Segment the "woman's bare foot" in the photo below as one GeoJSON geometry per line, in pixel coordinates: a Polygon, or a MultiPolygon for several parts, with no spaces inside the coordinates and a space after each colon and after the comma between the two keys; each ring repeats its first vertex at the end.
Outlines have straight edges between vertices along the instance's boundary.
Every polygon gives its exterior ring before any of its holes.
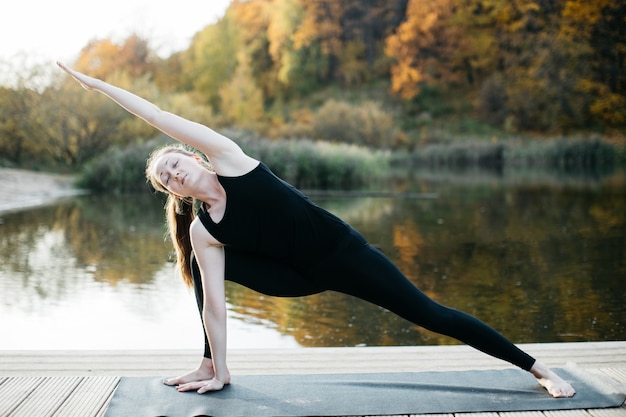
{"type": "Polygon", "coordinates": [[[163,382],[165,385],[174,386],[191,383],[194,382],[210,380],[214,378],[215,374],[214,372],[212,360],[208,358],[203,358],[199,367],[181,376],[173,378],[164,379],[163,382]]]}
{"type": "Polygon", "coordinates": [[[555,398],[562,398],[573,397],[576,392],[572,386],[543,364],[537,361],[533,366],[530,371],[537,379],[540,385],[542,385],[548,392],[551,395],[555,398]]]}

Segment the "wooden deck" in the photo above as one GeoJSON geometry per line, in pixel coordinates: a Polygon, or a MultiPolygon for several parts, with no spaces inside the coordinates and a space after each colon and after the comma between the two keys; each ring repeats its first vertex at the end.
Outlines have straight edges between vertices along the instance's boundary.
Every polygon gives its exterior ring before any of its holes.
{"type": "MultiPolygon", "coordinates": [[[[201,353],[193,351],[170,351],[157,350],[149,352],[138,351],[0,351],[0,417],[96,417],[103,416],[121,376],[170,376],[185,372],[197,366],[201,353]]],[[[500,369],[511,367],[507,363],[491,358],[466,346],[440,346],[432,347],[317,348],[262,350],[230,350],[229,365],[235,384],[237,375],[259,374],[365,373],[370,372],[411,372],[445,370],[500,369]]],[[[591,372],[607,376],[626,387],[626,342],[599,342],[591,343],[528,344],[519,346],[551,367],[561,367],[570,362],[591,372]]],[[[608,409],[533,412],[479,413],[470,416],[495,417],[626,417],[626,405],[620,408],[608,409]]],[[[438,417],[453,417],[451,413],[438,417]]],[[[468,414],[456,414],[454,417],[462,417],[468,414]]]]}

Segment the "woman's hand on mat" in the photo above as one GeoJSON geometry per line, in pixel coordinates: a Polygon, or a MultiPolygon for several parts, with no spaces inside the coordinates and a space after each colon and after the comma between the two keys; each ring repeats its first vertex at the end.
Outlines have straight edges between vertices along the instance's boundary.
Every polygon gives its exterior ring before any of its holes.
{"type": "Polygon", "coordinates": [[[199,394],[211,391],[218,391],[230,383],[230,374],[228,373],[220,378],[216,378],[212,360],[209,358],[203,358],[199,367],[179,377],[164,379],[163,381],[164,385],[177,386],[177,390],[181,392],[188,391],[197,390],[199,394]]]}
{"type": "Polygon", "coordinates": [[[223,389],[225,385],[228,385],[230,381],[229,382],[229,377],[227,381],[222,381],[214,377],[214,378],[207,380],[192,382],[186,384],[182,384],[177,387],[177,391],[181,392],[197,390],[197,394],[202,394],[207,392],[218,391],[223,389]]]}
{"type": "Polygon", "coordinates": [[[199,367],[183,375],[176,377],[162,380],[165,385],[174,386],[182,385],[188,383],[201,381],[208,380],[214,378],[215,374],[212,361],[210,358],[203,358],[199,367]]]}

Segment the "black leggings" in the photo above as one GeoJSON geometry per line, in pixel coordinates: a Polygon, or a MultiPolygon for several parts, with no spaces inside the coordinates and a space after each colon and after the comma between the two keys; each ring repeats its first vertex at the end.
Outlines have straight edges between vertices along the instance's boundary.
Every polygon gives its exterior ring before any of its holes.
{"type": "MultiPolygon", "coordinates": [[[[536,360],[524,352],[495,330],[476,318],[463,312],[446,307],[432,300],[407,279],[397,267],[382,253],[370,245],[365,243],[344,250],[321,264],[304,272],[299,272],[283,264],[247,253],[226,250],[226,278],[264,294],[275,296],[302,296],[331,290],[357,297],[389,310],[409,321],[432,331],[452,337],[483,352],[511,363],[529,372],[536,360]]],[[[193,258],[192,267],[196,298],[200,312],[203,304],[202,286],[198,265],[193,258]]],[[[211,358],[210,347],[205,333],[205,357],[211,358]]]]}

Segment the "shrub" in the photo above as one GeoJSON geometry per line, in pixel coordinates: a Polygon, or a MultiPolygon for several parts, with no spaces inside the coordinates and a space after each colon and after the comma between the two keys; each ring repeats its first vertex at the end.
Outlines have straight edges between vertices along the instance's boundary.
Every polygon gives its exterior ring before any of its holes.
{"type": "MultiPolygon", "coordinates": [[[[224,132],[229,137],[233,138],[250,155],[263,161],[278,175],[298,187],[323,188],[352,187],[363,183],[384,173],[388,165],[388,156],[386,152],[372,150],[354,145],[319,142],[308,140],[292,140],[272,141],[241,131],[224,132]]],[[[112,148],[85,166],[78,181],[80,187],[96,192],[113,192],[118,193],[149,189],[144,174],[146,160],[152,150],[168,141],[164,135],[152,141],[123,148],[112,148]]]]}
{"type": "Polygon", "coordinates": [[[165,142],[165,137],[161,137],[157,140],[132,145],[125,148],[113,147],[98,157],[86,164],[78,178],[78,186],[96,192],[102,193],[106,192],[119,193],[134,191],[144,189],[149,189],[145,176],[145,163],[152,150],[165,142]]]}
{"type": "Polygon", "coordinates": [[[611,167],[616,161],[616,150],[614,146],[597,138],[587,139],[570,139],[558,138],[549,141],[528,143],[523,145],[509,146],[505,155],[506,162],[510,166],[521,166],[525,167],[542,166],[567,170],[581,168],[595,170],[602,167],[611,167]]]}
{"type": "Polygon", "coordinates": [[[395,129],[393,117],[389,113],[385,112],[377,102],[366,101],[358,105],[353,105],[346,102],[331,99],[319,108],[312,118],[312,129],[316,138],[328,141],[335,141],[371,147],[389,147],[393,142],[395,129]]]}
{"type": "Polygon", "coordinates": [[[500,168],[503,164],[504,145],[499,143],[495,143],[480,141],[464,141],[446,144],[432,144],[421,147],[414,155],[413,159],[420,164],[435,168],[438,167],[459,167],[480,166],[494,168],[500,168]]]}
{"type": "MultiPolygon", "coordinates": [[[[235,139],[247,153],[263,161],[279,176],[289,182],[299,187],[316,188],[327,188],[350,187],[361,185],[370,180],[384,175],[389,165],[389,156],[387,152],[374,150],[355,145],[303,139],[293,139],[272,141],[252,135],[238,133],[239,137],[235,139]]],[[[231,133],[230,137],[236,138],[231,133]]]]}
{"type": "Polygon", "coordinates": [[[539,141],[535,140],[529,141],[513,140],[502,142],[492,142],[469,140],[458,142],[425,145],[417,148],[407,160],[398,156],[394,163],[399,165],[408,163],[414,165],[419,165],[435,168],[455,168],[478,167],[495,169],[508,168],[528,168],[541,167],[563,171],[597,172],[612,169],[618,161],[619,155],[616,146],[608,142],[595,138],[582,139],[564,138],[556,138],[551,140],[539,141]]]}

